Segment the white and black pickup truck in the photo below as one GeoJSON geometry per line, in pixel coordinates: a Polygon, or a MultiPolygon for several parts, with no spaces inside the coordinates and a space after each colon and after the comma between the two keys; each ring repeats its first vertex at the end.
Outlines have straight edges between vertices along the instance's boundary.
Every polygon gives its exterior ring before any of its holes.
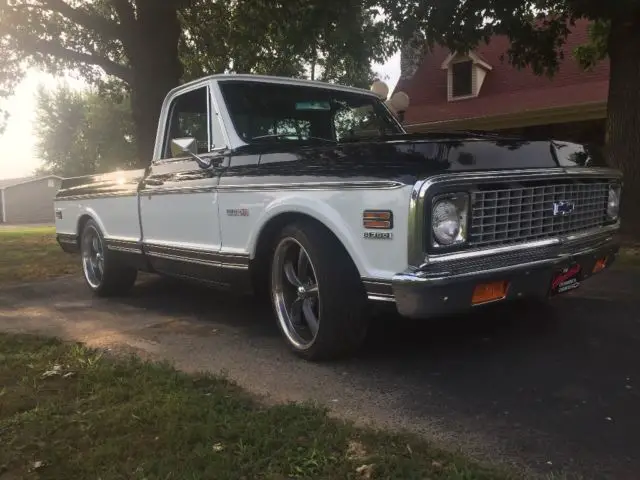
{"type": "Polygon", "coordinates": [[[611,265],[618,250],[620,172],[592,166],[582,145],[552,140],[533,141],[474,132],[407,134],[385,103],[374,92],[318,82],[251,75],[216,75],[180,86],[168,94],[161,110],[154,153],[147,168],[66,179],[55,200],[57,240],[66,252],[80,252],[86,284],[98,295],[120,295],[131,289],[139,270],[202,281],[224,288],[267,295],[273,304],[276,320],[289,347],[308,360],[347,355],[359,346],[366,333],[370,302],[393,303],[403,317],[428,318],[521,298],[545,298],[577,288],[584,280],[611,265]]]}

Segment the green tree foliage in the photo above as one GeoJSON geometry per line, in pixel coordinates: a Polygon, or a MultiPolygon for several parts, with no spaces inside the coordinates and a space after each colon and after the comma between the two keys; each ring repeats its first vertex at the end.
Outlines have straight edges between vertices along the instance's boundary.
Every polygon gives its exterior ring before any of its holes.
{"type": "Polygon", "coordinates": [[[376,18],[375,3],[329,0],[0,0],[0,94],[10,92],[26,66],[35,66],[53,73],[73,70],[96,86],[115,77],[125,84],[131,94],[132,112],[138,138],[140,165],[146,165],[152,152],[157,120],[162,101],[167,92],[182,81],[206,74],[226,72],[259,73],[302,76],[310,63],[320,65],[325,79],[363,85],[371,75],[368,67],[370,60],[379,60],[389,53],[385,24],[376,18]]]}
{"type": "Polygon", "coordinates": [[[506,60],[518,68],[529,66],[536,74],[553,76],[567,52],[563,48],[572,25],[579,19],[588,19],[593,23],[590,42],[574,52],[582,64],[587,67],[608,56],[610,64],[606,156],[609,164],[622,170],[625,176],[625,190],[622,210],[626,220],[623,226],[640,225],[640,87],[640,0],[634,0],[473,0],[408,0],[401,2],[381,0],[381,4],[389,15],[390,26],[405,40],[409,40],[415,32],[419,32],[428,48],[438,43],[457,51],[467,51],[482,42],[486,42],[494,35],[503,35],[509,38],[510,46],[505,56],[506,60]]]}
{"type": "Polygon", "coordinates": [[[610,30],[610,22],[598,20],[593,22],[589,26],[589,41],[585,44],[578,47],[573,51],[574,55],[584,69],[591,69],[599,62],[603,60],[607,57],[608,41],[610,30]]]}
{"type": "Polygon", "coordinates": [[[182,75],[182,66],[178,56],[178,42],[182,32],[177,12],[192,2],[185,0],[92,0],[0,0],[0,44],[4,46],[5,51],[19,61],[7,62],[0,58],[0,70],[7,71],[8,81],[20,76],[23,66],[35,66],[55,74],[72,69],[92,83],[100,84],[108,80],[105,75],[112,76],[125,83],[131,91],[133,117],[140,140],[139,145],[140,163],[149,158],[152,150],[157,118],[163,98],[167,91],[178,83],[182,75]]]}
{"type": "Polygon", "coordinates": [[[63,86],[50,91],[40,88],[37,95],[37,110],[35,130],[38,136],[37,151],[44,164],[40,173],[46,172],[68,177],[132,168],[136,163],[136,150],[134,128],[131,115],[129,98],[116,89],[117,93],[109,95],[101,94],[96,90],[78,91],[63,86]]]}
{"type": "Polygon", "coordinates": [[[180,45],[180,53],[186,68],[185,77],[190,78],[221,72],[250,73],[312,78],[355,85],[365,85],[372,77],[370,61],[382,61],[392,53],[393,46],[386,22],[378,16],[379,10],[374,0],[351,2],[308,0],[268,1],[262,0],[233,0],[222,2],[200,0],[181,12],[182,24],[185,30],[180,45]]]}

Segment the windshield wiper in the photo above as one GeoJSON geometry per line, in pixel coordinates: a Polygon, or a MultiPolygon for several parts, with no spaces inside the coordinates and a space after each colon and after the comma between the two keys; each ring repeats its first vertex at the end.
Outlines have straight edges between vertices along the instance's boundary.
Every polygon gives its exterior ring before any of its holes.
{"type": "MultiPolygon", "coordinates": [[[[253,137],[249,140],[272,139],[277,139],[289,137],[295,137],[295,135],[287,134],[267,134],[269,135],[264,135],[253,137]]],[[[321,137],[316,137],[312,136],[307,138],[299,137],[294,141],[317,140],[330,143],[338,143],[334,140],[321,137]]]]}

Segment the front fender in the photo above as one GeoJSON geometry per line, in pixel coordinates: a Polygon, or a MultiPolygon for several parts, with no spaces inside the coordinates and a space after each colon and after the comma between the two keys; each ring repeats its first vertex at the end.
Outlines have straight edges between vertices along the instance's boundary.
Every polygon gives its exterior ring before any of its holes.
{"type": "Polygon", "coordinates": [[[334,206],[322,201],[304,196],[298,193],[294,193],[273,200],[262,212],[250,234],[249,238],[248,247],[251,259],[255,257],[258,240],[261,234],[270,221],[282,214],[296,213],[308,216],[320,222],[330,229],[342,244],[353,260],[360,273],[363,275],[371,270],[371,266],[363,252],[356,248],[356,235],[360,224],[353,225],[346,222],[344,217],[334,206]]]}

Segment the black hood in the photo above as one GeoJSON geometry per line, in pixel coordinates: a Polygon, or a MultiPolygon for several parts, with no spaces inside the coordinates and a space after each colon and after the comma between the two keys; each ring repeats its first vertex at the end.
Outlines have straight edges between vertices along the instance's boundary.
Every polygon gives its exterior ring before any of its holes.
{"type": "MultiPolygon", "coordinates": [[[[451,133],[407,134],[340,143],[332,145],[320,144],[312,146],[286,142],[272,142],[247,146],[235,154],[260,155],[260,175],[293,176],[313,176],[367,179],[403,179],[408,183],[442,173],[455,172],[586,166],[591,158],[584,147],[574,143],[527,139],[472,132],[456,132],[451,133]]],[[[231,171],[237,164],[231,159],[231,171]]]]}

